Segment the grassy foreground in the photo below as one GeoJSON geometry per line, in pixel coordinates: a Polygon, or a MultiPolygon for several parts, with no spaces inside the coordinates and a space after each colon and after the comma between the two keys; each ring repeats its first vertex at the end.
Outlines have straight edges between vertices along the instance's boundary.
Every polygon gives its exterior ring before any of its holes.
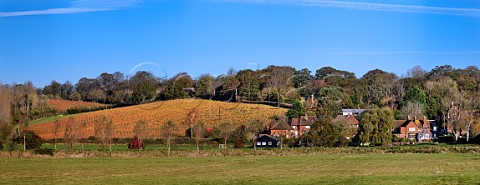
{"type": "Polygon", "coordinates": [[[287,156],[263,156],[180,158],[52,158],[45,159],[39,158],[0,158],[0,184],[320,184],[405,184],[409,183],[418,184],[480,184],[480,154],[365,154],[361,155],[346,154],[344,155],[287,156]]]}

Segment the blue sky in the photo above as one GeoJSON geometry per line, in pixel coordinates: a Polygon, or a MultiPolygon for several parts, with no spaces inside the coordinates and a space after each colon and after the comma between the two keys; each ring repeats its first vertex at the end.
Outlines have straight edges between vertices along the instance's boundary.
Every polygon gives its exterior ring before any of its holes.
{"type": "Polygon", "coordinates": [[[480,66],[480,0],[396,0],[384,1],[364,0],[350,1],[316,0],[137,0],[59,0],[53,1],[31,0],[0,1],[0,83],[32,81],[36,86],[42,87],[54,79],[61,82],[69,80],[75,84],[80,77],[95,77],[101,73],[120,71],[126,74],[140,70],[150,71],[161,77],[171,77],[179,72],[187,72],[196,77],[204,73],[215,75],[225,73],[228,69],[263,68],[269,65],[289,65],[298,69],[306,67],[313,71],[325,66],[351,71],[360,77],[370,70],[378,68],[401,75],[413,66],[420,65],[428,70],[439,65],[450,64],[458,68],[474,65],[480,66]]]}

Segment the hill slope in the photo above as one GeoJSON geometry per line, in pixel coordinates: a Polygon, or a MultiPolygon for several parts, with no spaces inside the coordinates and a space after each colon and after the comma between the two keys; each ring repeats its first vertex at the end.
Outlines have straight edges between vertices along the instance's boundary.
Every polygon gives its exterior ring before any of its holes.
{"type": "Polygon", "coordinates": [[[174,121],[179,127],[179,134],[184,135],[185,131],[189,128],[185,123],[188,114],[192,109],[196,109],[196,116],[199,122],[203,123],[209,127],[213,127],[217,126],[223,122],[229,121],[236,125],[246,124],[252,120],[257,119],[261,120],[265,124],[269,122],[270,117],[276,115],[284,115],[287,110],[282,108],[273,107],[264,105],[257,105],[238,103],[230,103],[207,100],[197,100],[185,99],[183,100],[177,100],[158,102],[128,107],[117,108],[86,113],[58,119],[59,126],[55,135],[55,120],[36,124],[30,125],[28,129],[32,130],[44,139],[63,138],[66,124],[73,124],[74,128],[74,132],[78,137],[85,138],[94,135],[94,131],[95,119],[100,116],[105,115],[111,118],[114,125],[116,138],[127,138],[133,136],[133,129],[137,121],[142,120],[146,121],[146,137],[151,138],[159,138],[160,126],[168,120],[174,121]],[[86,128],[81,128],[82,123],[86,123],[86,128]]]}
{"type": "Polygon", "coordinates": [[[57,111],[62,113],[66,113],[68,109],[76,108],[80,108],[95,109],[101,107],[105,107],[106,105],[94,102],[75,101],[65,100],[61,100],[52,99],[48,100],[48,103],[51,107],[57,111]]]}

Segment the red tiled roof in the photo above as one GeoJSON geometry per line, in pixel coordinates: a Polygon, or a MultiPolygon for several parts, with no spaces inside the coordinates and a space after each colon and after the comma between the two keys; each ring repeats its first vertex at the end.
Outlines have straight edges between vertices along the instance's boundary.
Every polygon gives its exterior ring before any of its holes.
{"type": "Polygon", "coordinates": [[[294,126],[311,126],[318,120],[315,116],[311,116],[305,117],[307,116],[302,116],[299,118],[292,118],[292,120],[291,125],[294,126]]]}
{"type": "Polygon", "coordinates": [[[293,130],[291,126],[287,123],[283,121],[277,121],[277,122],[274,126],[269,129],[271,130],[293,130]]]}
{"type": "Polygon", "coordinates": [[[340,115],[338,116],[334,119],[331,121],[335,122],[339,122],[345,120],[347,124],[352,125],[358,125],[359,123],[358,119],[354,118],[356,117],[352,115],[340,115]]]}

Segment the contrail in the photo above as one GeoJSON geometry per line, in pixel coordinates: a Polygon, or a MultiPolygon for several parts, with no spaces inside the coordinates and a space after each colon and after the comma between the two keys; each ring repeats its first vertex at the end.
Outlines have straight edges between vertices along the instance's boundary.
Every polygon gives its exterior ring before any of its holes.
{"type": "Polygon", "coordinates": [[[212,0],[222,2],[243,3],[266,4],[288,5],[301,6],[306,6],[329,7],[351,9],[362,10],[383,11],[390,12],[413,13],[438,14],[459,16],[480,17],[480,9],[470,8],[463,8],[441,7],[428,6],[412,5],[392,4],[380,3],[375,3],[355,1],[346,1],[324,0],[212,0]]]}
{"type": "Polygon", "coordinates": [[[115,0],[117,1],[109,0],[77,0],[72,2],[70,6],[62,8],[55,8],[40,10],[19,11],[5,12],[0,12],[0,17],[10,17],[21,16],[42,15],[65,14],[79,13],[92,12],[103,11],[116,10],[125,7],[131,6],[137,4],[141,2],[141,0],[115,0]]]}

